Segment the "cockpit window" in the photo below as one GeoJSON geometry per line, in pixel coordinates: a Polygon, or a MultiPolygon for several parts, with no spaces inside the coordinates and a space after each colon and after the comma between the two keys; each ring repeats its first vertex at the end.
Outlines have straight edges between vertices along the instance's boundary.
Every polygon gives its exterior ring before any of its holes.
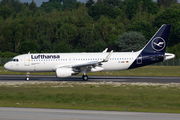
{"type": "Polygon", "coordinates": [[[12,59],[11,61],[18,62],[20,60],[16,59],[12,59]]]}

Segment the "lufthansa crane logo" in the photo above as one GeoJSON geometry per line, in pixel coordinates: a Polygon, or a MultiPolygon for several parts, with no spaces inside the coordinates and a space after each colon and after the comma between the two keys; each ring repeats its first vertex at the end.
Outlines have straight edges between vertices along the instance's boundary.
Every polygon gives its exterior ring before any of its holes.
{"type": "Polygon", "coordinates": [[[160,37],[157,37],[153,39],[151,44],[153,49],[156,51],[162,51],[165,47],[166,43],[164,39],[160,37]]]}

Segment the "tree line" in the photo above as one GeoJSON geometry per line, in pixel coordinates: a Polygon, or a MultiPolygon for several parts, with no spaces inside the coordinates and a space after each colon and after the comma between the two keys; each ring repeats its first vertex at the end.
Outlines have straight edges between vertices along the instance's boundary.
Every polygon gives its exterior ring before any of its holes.
{"type": "Polygon", "coordinates": [[[47,2],[43,2],[41,6],[37,7],[34,0],[30,3],[22,3],[18,0],[1,0],[0,5],[0,56],[3,57],[11,56],[12,57],[17,54],[21,54],[30,52],[33,53],[39,52],[44,53],[51,52],[57,52],[61,53],[68,52],[99,52],[106,48],[112,49],[116,51],[136,51],[145,45],[148,40],[149,40],[162,24],[171,24],[172,26],[166,52],[173,52],[179,59],[180,55],[180,4],[175,0],[158,0],[155,2],[152,0],[97,0],[97,3],[93,0],[89,0],[85,3],[78,2],[75,0],[50,0],[47,2]]]}

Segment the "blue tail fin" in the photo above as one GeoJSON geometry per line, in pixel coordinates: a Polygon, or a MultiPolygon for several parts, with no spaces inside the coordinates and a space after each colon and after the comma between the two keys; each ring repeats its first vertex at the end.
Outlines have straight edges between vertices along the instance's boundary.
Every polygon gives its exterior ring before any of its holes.
{"type": "Polygon", "coordinates": [[[150,40],[145,46],[142,50],[140,50],[138,55],[134,62],[133,62],[129,68],[130,69],[140,67],[151,64],[161,62],[163,61],[165,57],[165,53],[167,42],[169,36],[171,25],[162,25],[159,29],[150,40]]]}
{"type": "Polygon", "coordinates": [[[143,54],[144,52],[147,53],[165,53],[167,42],[169,36],[171,25],[162,25],[159,29],[150,40],[147,44],[142,50],[143,54]]]}

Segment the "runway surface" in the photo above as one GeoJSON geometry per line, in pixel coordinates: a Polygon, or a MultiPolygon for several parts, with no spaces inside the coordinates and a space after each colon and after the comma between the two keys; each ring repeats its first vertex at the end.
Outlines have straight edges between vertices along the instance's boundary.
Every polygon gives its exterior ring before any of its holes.
{"type": "Polygon", "coordinates": [[[0,107],[0,120],[180,120],[180,114],[159,113],[153,113],[127,112],[109,111],[102,111],[84,110],[76,110],[58,109],[48,109],[30,108],[20,108],[4,107],[0,107]]]}
{"type": "MultiPolygon", "coordinates": [[[[180,77],[148,77],[130,76],[89,76],[89,82],[99,82],[103,81],[110,82],[138,82],[155,83],[180,83],[180,77]]],[[[83,81],[81,76],[74,76],[67,78],[56,78],[55,76],[39,75],[31,75],[30,77],[30,81],[40,81],[38,82],[45,81],[57,81],[62,82],[60,81],[72,82],[70,81],[77,82],[85,82],[87,81],[83,81]]],[[[0,82],[9,82],[11,81],[16,82],[20,82],[25,81],[25,75],[0,75],[0,82]]]]}

